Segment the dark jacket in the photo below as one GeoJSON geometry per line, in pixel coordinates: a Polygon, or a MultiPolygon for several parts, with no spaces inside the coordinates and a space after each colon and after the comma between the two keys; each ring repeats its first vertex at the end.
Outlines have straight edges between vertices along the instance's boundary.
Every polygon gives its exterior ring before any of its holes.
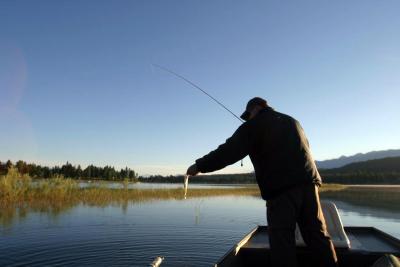
{"type": "Polygon", "coordinates": [[[226,142],[213,151],[201,158],[195,161],[199,171],[205,173],[221,169],[249,155],[254,167],[257,181],[261,192],[262,198],[266,200],[271,199],[283,192],[297,185],[314,183],[321,186],[321,179],[311,153],[308,141],[302,128],[299,122],[290,116],[280,113],[269,107],[261,111],[252,119],[242,124],[226,142]]]}

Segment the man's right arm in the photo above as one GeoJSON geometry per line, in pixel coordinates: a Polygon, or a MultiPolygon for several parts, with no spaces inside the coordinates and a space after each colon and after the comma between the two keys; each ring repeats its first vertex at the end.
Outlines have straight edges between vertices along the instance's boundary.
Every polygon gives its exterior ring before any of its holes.
{"type": "Polygon", "coordinates": [[[220,145],[217,149],[211,152],[203,157],[196,160],[197,171],[204,173],[209,172],[215,171],[221,169],[242,159],[249,154],[250,148],[250,140],[248,132],[249,130],[249,126],[246,122],[239,127],[231,137],[227,139],[225,143],[220,145]]]}

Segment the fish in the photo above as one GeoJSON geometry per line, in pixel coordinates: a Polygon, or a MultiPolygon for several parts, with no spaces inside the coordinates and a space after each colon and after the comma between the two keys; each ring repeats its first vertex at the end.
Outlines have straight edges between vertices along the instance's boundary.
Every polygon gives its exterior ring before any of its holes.
{"type": "Polygon", "coordinates": [[[184,178],[184,199],[188,198],[187,197],[187,195],[188,183],[189,175],[185,175],[184,178]]]}
{"type": "Polygon", "coordinates": [[[163,257],[157,256],[159,257],[156,257],[152,263],[151,262],[150,267],[158,267],[160,266],[164,259],[164,257],[163,257]]]}

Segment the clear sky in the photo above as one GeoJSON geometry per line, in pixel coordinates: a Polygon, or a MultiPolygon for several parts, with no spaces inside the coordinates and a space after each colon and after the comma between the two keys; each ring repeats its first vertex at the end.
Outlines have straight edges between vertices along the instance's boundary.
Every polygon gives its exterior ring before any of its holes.
{"type": "MultiPolygon", "coordinates": [[[[197,83],[239,115],[247,102],[253,96],[263,96],[276,110],[292,115],[301,122],[308,136],[315,158],[320,160],[374,150],[400,148],[400,0],[320,1],[135,1],[131,0],[105,1],[34,1],[2,0],[0,6],[0,159],[24,160],[49,165],[64,163],[127,166],[143,174],[182,174],[194,160],[215,148],[234,132],[239,125],[237,119],[182,81],[150,66],[153,62],[170,68],[197,83]]],[[[244,168],[237,164],[227,168],[224,172],[252,171],[251,163],[246,159],[244,168]]]]}

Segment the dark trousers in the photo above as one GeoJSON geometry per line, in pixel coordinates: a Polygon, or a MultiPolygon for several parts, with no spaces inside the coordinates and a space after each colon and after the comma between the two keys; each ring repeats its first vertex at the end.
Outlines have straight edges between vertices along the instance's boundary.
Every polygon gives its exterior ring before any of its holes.
{"type": "Polygon", "coordinates": [[[337,266],[337,259],[334,247],[330,237],[327,231],[326,225],[319,198],[318,187],[313,184],[298,186],[287,191],[275,198],[267,201],[267,218],[269,230],[269,237],[271,253],[271,264],[275,267],[280,266],[297,267],[295,239],[295,233],[296,221],[298,224],[303,238],[308,248],[312,250],[314,259],[318,261],[320,266],[330,267],[331,266],[337,266]]]}

